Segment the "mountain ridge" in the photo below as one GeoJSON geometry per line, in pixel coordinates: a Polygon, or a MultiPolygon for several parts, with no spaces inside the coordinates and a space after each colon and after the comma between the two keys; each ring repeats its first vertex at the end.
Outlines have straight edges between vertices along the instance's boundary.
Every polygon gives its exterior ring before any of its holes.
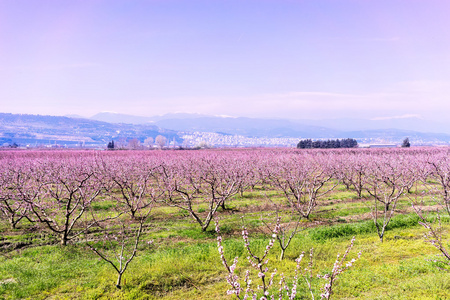
{"type": "Polygon", "coordinates": [[[336,131],[353,131],[370,130],[389,129],[410,130],[425,133],[439,133],[450,134],[450,126],[446,126],[438,122],[425,120],[417,116],[376,118],[378,119],[348,118],[321,119],[317,120],[309,119],[258,118],[222,116],[217,116],[201,114],[177,113],[171,113],[162,115],[147,117],[108,112],[102,112],[91,117],[89,119],[105,121],[112,123],[123,123],[138,124],[153,124],[175,130],[186,131],[190,131],[200,129],[208,131],[210,124],[203,121],[212,122],[216,127],[219,122],[223,124],[222,127],[227,123],[235,123],[240,122],[240,126],[250,127],[248,124],[243,124],[242,120],[247,120],[248,123],[257,121],[260,125],[266,122],[273,124],[277,122],[285,127],[287,126],[293,129],[304,129],[323,128],[336,131]],[[196,128],[193,128],[194,124],[196,128]]]}
{"type": "Polygon", "coordinates": [[[110,123],[82,118],[73,118],[65,116],[58,116],[0,113],[0,145],[7,143],[42,145],[46,145],[54,143],[70,145],[74,146],[80,144],[88,145],[93,147],[106,145],[110,140],[123,140],[124,143],[130,139],[136,138],[142,141],[149,137],[155,138],[158,135],[164,135],[170,139],[174,138],[179,142],[183,142],[175,131],[160,128],[155,125],[141,125],[119,124],[110,123]]]}
{"type": "MultiPolygon", "coordinates": [[[[413,144],[448,144],[450,140],[450,135],[446,133],[424,132],[406,129],[408,122],[418,122],[413,117],[402,123],[404,128],[376,128],[378,121],[368,122],[364,130],[342,130],[359,126],[366,121],[361,119],[351,127],[347,123],[357,119],[312,120],[265,119],[261,118],[210,116],[198,114],[181,114],[177,113],[151,117],[142,117],[106,112],[99,114],[103,118],[108,117],[110,122],[94,119],[99,118],[98,114],[90,118],[85,118],[78,116],[54,116],[0,113],[0,145],[6,143],[29,144],[48,144],[53,143],[74,145],[82,143],[94,146],[103,146],[112,140],[119,140],[126,141],[136,137],[142,144],[147,137],[154,138],[158,135],[164,135],[170,140],[175,139],[177,143],[183,143],[182,136],[194,132],[210,132],[230,136],[242,136],[248,138],[269,138],[321,139],[354,138],[363,143],[389,142],[398,143],[408,136],[413,144]],[[318,124],[335,124],[335,128],[324,127],[318,124]],[[135,124],[126,122],[134,119],[135,124]]],[[[386,127],[392,123],[381,123],[386,127]]]]}

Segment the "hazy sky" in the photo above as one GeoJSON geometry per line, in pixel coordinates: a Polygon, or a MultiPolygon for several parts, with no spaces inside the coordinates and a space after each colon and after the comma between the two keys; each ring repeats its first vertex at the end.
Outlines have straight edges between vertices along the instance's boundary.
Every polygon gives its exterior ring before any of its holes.
{"type": "Polygon", "coordinates": [[[146,116],[175,112],[182,112],[237,116],[297,118],[363,117],[376,118],[419,115],[427,119],[444,120],[450,109],[450,0],[360,0],[250,1],[181,0],[175,1],[97,0],[0,0],[0,112],[60,115],[75,114],[90,116],[103,110],[146,116]]]}

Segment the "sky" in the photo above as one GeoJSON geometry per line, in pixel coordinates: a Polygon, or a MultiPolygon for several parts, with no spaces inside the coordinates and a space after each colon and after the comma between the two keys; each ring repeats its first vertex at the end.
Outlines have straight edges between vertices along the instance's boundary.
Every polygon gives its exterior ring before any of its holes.
{"type": "Polygon", "coordinates": [[[446,121],[450,105],[450,1],[446,0],[239,0],[218,1],[214,0],[53,0],[0,0],[0,112],[52,115],[76,114],[87,117],[105,111],[144,116],[151,116],[178,112],[233,116],[300,119],[346,118],[353,117],[377,119],[416,116],[427,120],[446,121]]]}

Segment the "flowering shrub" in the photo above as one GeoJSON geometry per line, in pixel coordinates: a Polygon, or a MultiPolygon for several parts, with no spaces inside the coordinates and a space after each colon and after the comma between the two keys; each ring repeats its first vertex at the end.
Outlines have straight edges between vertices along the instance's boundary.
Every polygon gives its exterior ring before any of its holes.
{"type": "Polygon", "coordinates": [[[313,276],[313,249],[310,250],[310,259],[306,266],[302,268],[301,263],[305,254],[303,251],[296,260],[295,276],[291,280],[287,279],[283,273],[279,274],[278,289],[274,288],[275,278],[278,272],[276,268],[269,274],[269,260],[268,255],[275,243],[280,226],[278,222],[268,243],[262,256],[257,256],[251,248],[247,229],[243,225],[242,234],[245,248],[248,254],[247,259],[251,267],[258,271],[256,281],[260,282],[254,290],[252,283],[251,272],[247,269],[244,276],[244,285],[240,284],[241,279],[237,273],[236,269],[238,262],[238,257],[235,257],[231,266],[226,259],[222,242],[223,240],[220,234],[219,222],[216,219],[216,231],[219,235],[217,238],[218,249],[222,263],[228,272],[227,281],[231,287],[227,292],[228,295],[235,295],[237,299],[249,299],[247,298],[257,299],[258,295],[262,295],[259,299],[263,300],[279,298],[280,299],[296,299],[298,282],[300,275],[304,280],[310,293],[311,299],[315,299],[311,281],[314,277],[327,280],[322,289],[321,299],[331,299],[333,288],[339,275],[350,268],[362,254],[359,252],[357,258],[352,259],[346,263],[347,257],[354,244],[354,236],[341,259],[338,253],[338,255],[331,272],[326,274],[313,276]],[[287,284],[290,280],[292,285],[287,284]]]}
{"type": "MultiPolygon", "coordinates": [[[[327,280],[327,282],[323,288],[323,292],[321,295],[321,299],[330,299],[332,294],[332,289],[338,276],[339,275],[351,267],[361,255],[361,252],[359,252],[357,258],[352,258],[349,262],[345,263],[347,257],[354,244],[355,237],[353,237],[350,244],[347,248],[341,259],[339,254],[337,254],[337,257],[332,269],[331,273],[326,274],[322,275],[317,275],[317,277],[327,280]]],[[[312,261],[312,254],[311,259],[312,261]]]]}

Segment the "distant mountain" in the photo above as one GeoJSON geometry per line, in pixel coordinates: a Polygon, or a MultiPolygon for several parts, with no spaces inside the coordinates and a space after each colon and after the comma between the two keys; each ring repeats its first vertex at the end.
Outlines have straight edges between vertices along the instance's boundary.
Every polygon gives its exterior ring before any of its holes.
{"type": "MultiPolygon", "coordinates": [[[[289,135],[296,135],[305,131],[310,132],[320,128],[324,128],[335,132],[358,131],[389,129],[394,129],[416,131],[426,133],[443,133],[450,134],[450,126],[436,122],[427,120],[414,116],[371,119],[349,118],[324,119],[320,120],[300,119],[302,120],[290,119],[277,119],[234,117],[215,116],[199,114],[177,113],[171,113],[163,115],[148,117],[138,116],[109,112],[100,112],[89,119],[111,123],[142,124],[153,124],[170,129],[182,131],[221,131],[225,128],[225,132],[235,132],[244,131],[246,135],[257,135],[274,134],[266,131],[267,129],[280,128],[289,128],[289,135]]],[[[72,117],[76,117],[80,118],[80,116],[73,115],[72,117]]],[[[281,132],[275,135],[284,134],[281,132]]]]}
{"type": "Polygon", "coordinates": [[[191,132],[195,131],[206,132],[217,132],[236,135],[241,135],[249,137],[293,137],[316,138],[316,137],[329,138],[339,135],[339,131],[322,127],[298,124],[285,120],[248,118],[241,117],[237,118],[225,117],[211,117],[183,118],[172,118],[162,119],[153,123],[159,126],[178,131],[191,132]]]}
{"type": "Polygon", "coordinates": [[[346,132],[388,129],[394,129],[427,133],[441,133],[450,134],[450,126],[445,125],[437,122],[427,120],[414,116],[371,119],[345,118],[315,120],[303,119],[299,120],[234,117],[204,115],[200,114],[177,113],[173,113],[157,116],[147,117],[137,116],[108,112],[102,112],[91,117],[90,119],[112,123],[143,124],[154,124],[162,127],[180,131],[217,131],[226,132],[230,134],[243,134],[248,136],[285,135],[293,136],[309,134],[324,133],[324,137],[342,132],[346,132]],[[281,132],[276,132],[278,127],[281,132]]]}
{"type": "Polygon", "coordinates": [[[227,117],[204,116],[180,114],[172,114],[159,117],[153,124],[166,128],[178,131],[189,132],[197,131],[204,132],[214,132],[251,137],[273,137],[316,138],[356,138],[362,140],[380,140],[392,142],[402,141],[405,137],[409,137],[414,141],[420,143],[450,142],[450,130],[441,124],[420,119],[415,117],[405,118],[397,118],[373,120],[355,119],[298,120],[247,118],[241,117],[237,118],[227,117]]]}
{"type": "Polygon", "coordinates": [[[155,125],[145,125],[115,124],[88,119],[51,116],[0,113],[0,145],[7,143],[16,143],[22,145],[35,145],[60,144],[72,145],[83,144],[91,146],[103,146],[112,140],[120,141],[124,143],[130,139],[136,138],[143,142],[146,138],[151,137],[155,138],[158,135],[163,135],[170,140],[176,139],[180,144],[182,140],[175,131],[160,128],[155,125]]]}
{"type": "Polygon", "coordinates": [[[321,139],[354,138],[363,143],[400,143],[407,136],[414,145],[427,144],[441,144],[450,143],[450,135],[446,133],[423,132],[409,129],[414,128],[443,129],[442,125],[426,122],[420,119],[372,120],[348,119],[324,120],[293,120],[211,116],[192,114],[170,114],[152,117],[141,117],[112,113],[100,113],[93,117],[98,119],[109,120],[109,122],[83,118],[79,116],[71,117],[65,117],[0,113],[0,145],[16,143],[22,145],[64,144],[69,145],[83,144],[93,146],[103,146],[112,140],[124,142],[135,137],[142,142],[148,137],[154,138],[158,135],[163,135],[171,141],[175,139],[178,143],[182,143],[182,135],[194,132],[215,132],[223,135],[242,136],[249,138],[268,138],[321,139]],[[391,128],[387,126],[396,126],[399,128],[391,128]]]}
{"type": "Polygon", "coordinates": [[[149,117],[139,116],[124,114],[113,112],[101,112],[97,114],[89,118],[89,119],[111,123],[139,124],[145,124],[152,123],[163,120],[174,119],[194,119],[204,117],[210,117],[210,116],[199,114],[177,113],[171,113],[159,116],[155,116],[149,117]]]}
{"type": "Polygon", "coordinates": [[[213,116],[201,114],[191,113],[169,113],[167,114],[149,117],[152,121],[153,122],[157,122],[162,120],[175,119],[194,119],[206,117],[223,118],[222,116],[213,116]]]}
{"type": "Polygon", "coordinates": [[[89,119],[99,121],[111,123],[126,124],[147,124],[153,121],[152,120],[152,119],[148,117],[135,116],[131,115],[117,113],[111,112],[101,112],[89,118],[89,119]]]}

